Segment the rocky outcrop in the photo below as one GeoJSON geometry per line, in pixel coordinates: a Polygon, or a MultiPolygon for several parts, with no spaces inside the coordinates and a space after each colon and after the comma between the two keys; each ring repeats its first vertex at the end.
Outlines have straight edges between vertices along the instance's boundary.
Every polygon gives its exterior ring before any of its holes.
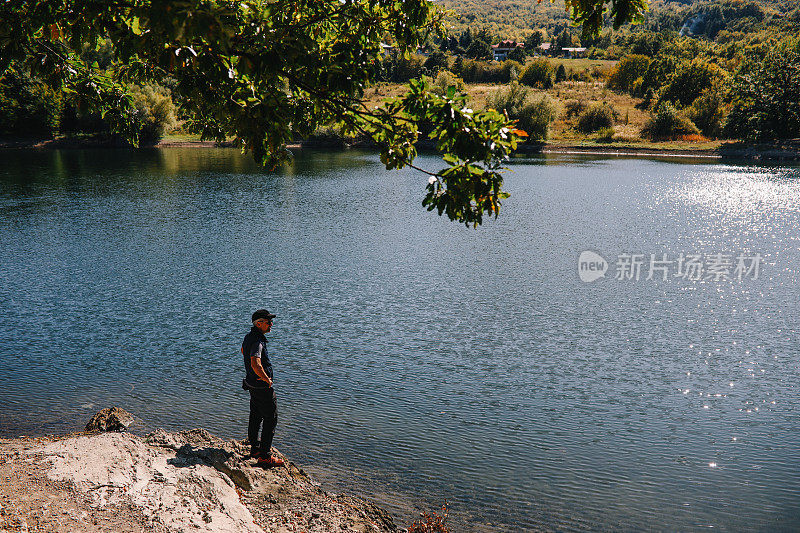
{"type": "Polygon", "coordinates": [[[174,532],[183,531],[247,533],[304,531],[309,532],[398,532],[387,512],[358,498],[327,493],[300,468],[287,460],[285,466],[267,470],[257,467],[254,460],[248,459],[249,446],[241,442],[217,438],[205,430],[196,429],[177,433],[158,431],[144,437],[119,432],[83,434],[55,438],[0,440],[0,532],[37,530],[80,532],[111,531],[118,532],[137,531],[174,532]]]}
{"type": "Polygon", "coordinates": [[[116,407],[102,409],[90,419],[85,428],[86,432],[99,431],[105,432],[112,431],[124,431],[134,423],[135,419],[133,415],[123,409],[116,407]]]}

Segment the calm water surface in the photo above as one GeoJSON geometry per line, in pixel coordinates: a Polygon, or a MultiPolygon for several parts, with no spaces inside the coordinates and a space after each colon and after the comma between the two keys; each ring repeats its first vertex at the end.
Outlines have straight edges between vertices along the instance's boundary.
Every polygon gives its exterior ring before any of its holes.
{"type": "MultiPolygon", "coordinates": [[[[516,161],[506,183],[511,195],[500,218],[475,231],[443,220],[420,207],[426,176],[410,171],[386,172],[373,154],[305,153],[279,172],[262,172],[235,150],[167,149],[154,151],[0,151],[0,434],[6,436],[78,429],[95,410],[114,404],[138,414],[148,427],[175,429],[201,426],[226,437],[244,438],[248,401],[238,385],[242,372],[238,349],[252,310],[265,305],[278,314],[270,343],[280,410],[276,445],[321,477],[330,489],[367,494],[393,510],[400,523],[447,500],[458,531],[535,530],[799,531],[800,527],[800,352],[797,321],[800,314],[800,172],[799,168],[561,156],[516,161]],[[680,253],[762,255],[758,279],[726,280],[646,279],[650,253],[676,261],[680,253]],[[606,277],[587,284],[578,278],[577,257],[585,249],[598,253],[610,263],[606,277]],[[614,280],[619,254],[646,254],[640,280],[614,280]]],[[[422,157],[420,163],[436,170],[440,164],[435,157],[422,157]]]]}

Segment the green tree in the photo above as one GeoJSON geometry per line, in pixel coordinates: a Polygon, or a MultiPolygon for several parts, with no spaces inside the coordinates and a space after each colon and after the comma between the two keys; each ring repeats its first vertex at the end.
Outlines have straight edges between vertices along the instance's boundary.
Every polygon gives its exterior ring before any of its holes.
{"type": "Polygon", "coordinates": [[[522,64],[516,61],[512,60],[507,60],[503,62],[501,67],[502,81],[504,83],[514,82],[518,81],[519,75],[524,68],[522,64]]]}
{"type": "Polygon", "coordinates": [[[432,52],[425,61],[423,66],[430,72],[434,74],[438,72],[443,70],[447,70],[448,66],[448,60],[447,55],[437,49],[436,51],[432,52]]]}
{"type": "MultiPolygon", "coordinates": [[[[435,96],[422,81],[412,80],[405,95],[376,109],[368,109],[360,100],[364,89],[380,72],[381,42],[388,39],[407,54],[426,40],[426,32],[442,30],[443,13],[429,0],[244,0],[240,2],[217,0],[110,0],[103,2],[10,0],[0,4],[0,75],[16,60],[21,70],[75,97],[103,114],[115,130],[138,144],[134,102],[126,87],[132,84],[161,83],[167,78],[174,78],[173,93],[190,128],[211,139],[229,138],[263,162],[274,164],[286,156],[285,146],[297,134],[305,136],[331,121],[341,123],[346,132],[366,134],[381,145],[381,159],[388,169],[413,165],[420,124],[427,122],[448,167],[433,173],[423,204],[465,224],[480,224],[484,214],[496,216],[502,197],[502,164],[519,139],[512,123],[496,111],[472,112],[461,95],[435,96]],[[103,69],[87,57],[108,39],[114,43],[111,68],[103,69]]],[[[567,0],[568,9],[587,34],[599,31],[607,3],[614,26],[641,18],[647,0],[567,0]]]]}
{"type": "Polygon", "coordinates": [[[383,81],[389,81],[399,83],[405,83],[412,79],[420,79],[424,72],[424,64],[420,57],[414,54],[403,54],[395,50],[390,53],[380,62],[380,66],[377,70],[376,79],[383,81]]]}
{"type": "Polygon", "coordinates": [[[678,103],[682,106],[688,106],[704,92],[721,83],[727,74],[719,67],[702,59],[696,59],[691,61],[685,61],[679,65],[676,73],[664,87],[661,93],[660,100],[678,103]]]}
{"type": "Polygon", "coordinates": [[[517,46],[510,52],[506,58],[506,60],[510,60],[515,61],[522,63],[525,61],[526,54],[525,49],[521,46],[517,46]]]}
{"type": "Polygon", "coordinates": [[[569,30],[566,27],[557,37],[555,40],[554,45],[558,53],[565,48],[572,47],[573,43],[572,36],[569,30]]]}
{"type": "Polygon", "coordinates": [[[589,37],[598,35],[602,29],[604,16],[608,16],[612,22],[614,29],[618,29],[622,25],[630,22],[639,23],[643,21],[645,13],[648,8],[648,0],[565,0],[566,7],[574,21],[582,26],[582,37],[589,37]]]}
{"type": "Polygon", "coordinates": [[[566,69],[563,63],[560,63],[555,72],[555,83],[559,83],[566,80],[567,78],[567,74],[566,69]]]}
{"type": "Polygon", "coordinates": [[[440,95],[446,95],[449,88],[451,87],[455,87],[457,91],[462,92],[466,86],[462,80],[449,71],[445,70],[440,70],[436,76],[432,84],[431,89],[434,92],[440,95]]]}
{"type": "Polygon", "coordinates": [[[533,54],[542,43],[543,42],[542,33],[538,30],[534,30],[531,34],[525,43],[525,49],[529,54],[533,54]]]}
{"type": "Polygon", "coordinates": [[[475,59],[493,59],[493,53],[490,45],[484,41],[476,39],[472,41],[469,47],[466,51],[465,55],[470,58],[475,59]]]}
{"type": "Polygon", "coordinates": [[[57,131],[63,106],[61,95],[52,90],[49,86],[33,78],[13,65],[0,78],[0,134],[19,134],[44,137],[51,137],[53,133],[57,131]]]}
{"type": "Polygon", "coordinates": [[[646,74],[650,63],[650,58],[643,55],[634,54],[623,57],[612,71],[609,76],[607,84],[609,88],[617,91],[628,92],[633,92],[635,81],[646,74]]]}
{"type": "Polygon", "coordinates": [[[473,39],[471,28],[467,27],[460,35],[458,39],[459,44],[461,48],[465,50],[469,48],[472,43],[473,39]]]}
{"type": "Polygon", "coordinates": [[[725,124],[725,133],[735,138],[759,141],[800,137],[800,44],[794,49],[785,45],[778,48],[762,59],[751,59],[735,73],[730,86],[732,101],[731,109],[725,124]]]}
{"type": "Polygon", "coordinates": [[[720,136],[722,132],[722,128],[725,115],[725,106],[720,88],[715,87],[707,91],[697,98],[686,111],[688,117],[700,130],[706,136],[712,138],[716,138],[720,136]]]}
{"type": "Polygon", "coordinates": [[[652,61],[649,65],[644,75],[641,89],[645,94],[649,89],[657,93],[669,80],[674,75],[677,68],[677,62],[675,58],[671,56],[660,56],[652,61]]]}
{"type": "Polygon", "coordinates": [[[156,85],[146,85],[144,86],[135,86],[131,88],[132,103],[135,110],[134,119],[137,124],[137,134],[141,144],[153,144],[160,140],[165,133],[177,126],[176,111],[169,89],[156,85]]]}

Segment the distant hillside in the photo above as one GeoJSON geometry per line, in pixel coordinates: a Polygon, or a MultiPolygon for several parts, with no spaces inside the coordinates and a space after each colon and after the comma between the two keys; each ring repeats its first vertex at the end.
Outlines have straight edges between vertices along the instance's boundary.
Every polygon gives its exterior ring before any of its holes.
{"type": "Polygon", "coordinates": [[[449,18],[451,31],[460,32],[469,27],[474,29],[485,27],[493,34],[516,40],[525,40],[535,29],[546,29],[550,33],[559,33],[555,29],[559,30],[571,24],[566,12],[563,0],[536,2],[536,0],[440,0],[440,4],[447,9],[455,12],[456,16],[449,18]]]}
{"type": "MultiPolygon", "coordinates": [[[[731,32],[788,31],[794,32],[800,29],[800,0],[653,0],[642,28],[654,31],[674,31],[714,39],[722,29],[731,32]]],[[[545,30],[548,37],[557,34],[565,27],[572,26],[566,12],[563,0],[537,2],[533,0],[440,0],[440,5],[455,12],[448,24],[452,32],[458,33],[469,27],[476,29],[484,27],[491,33],[499,37],[524,40],[535,30],[545,30]]]]}

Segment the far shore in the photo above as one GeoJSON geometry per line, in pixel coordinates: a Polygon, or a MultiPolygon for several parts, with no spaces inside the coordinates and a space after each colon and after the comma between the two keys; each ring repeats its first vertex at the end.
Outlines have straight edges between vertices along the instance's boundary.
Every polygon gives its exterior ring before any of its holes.
{"type": "MultiPolygon", "coordinates": [[[[800,139],[778,144],[751,145],[737,142],[700,143],[697,147],[685,142],[641,143],[625,143],[621,142],[601,143],[588,141],[579,143],[559,142],[529,143],[519,146],[514,155],[539,154],[563,154],[635,157],[660,157],[770,161],[800,161],[800,139]]],[[[131,148],[123,143],[107,139],[66,137],[55,139],[0,139],[0,149],[31,149],[40,150],[106,148],[131,148]]],[[[170,135],[154,145],[140,147],[144,149],[161,148],[229,148],[235,145],[230,142],[203,141],[195,136],[170,135]]],[[[286,145],[291,150],[313,149],[324,150],[361,149],[377,149],[373,143],[360,141],[350,142],[338,139],[322,140],[309,140],[286,145]]],[[[435,150],[434,144],[429,141],[420,141],[417,146],[421,151],[435,150]]]]}

